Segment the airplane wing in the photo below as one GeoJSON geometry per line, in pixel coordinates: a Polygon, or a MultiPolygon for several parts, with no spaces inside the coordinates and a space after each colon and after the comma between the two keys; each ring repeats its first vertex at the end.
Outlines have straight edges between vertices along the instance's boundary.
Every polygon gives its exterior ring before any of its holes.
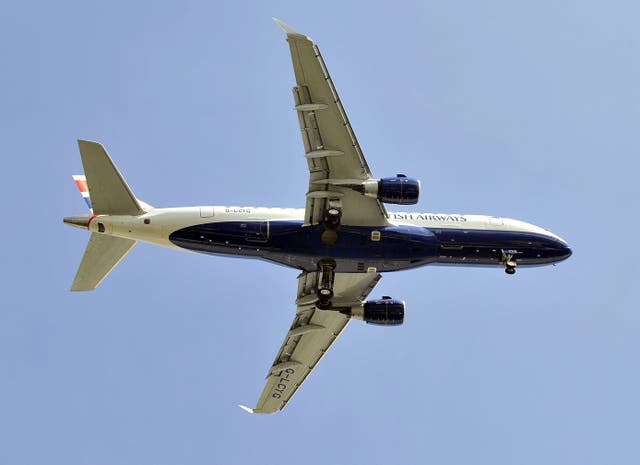
{"type": "MultiPolygon", "coordinates": [[[[267,375],[266,384],[255,408],[240,407],[249,412],[266,414],[273,413],[284,408],[344,329],[350,320],[349,316],[334,310],[320,310],[315,307],[319,272],[302,272],[298,278],[297,311],[293,322],[267,375]]],[[[336,273],[334,283],[334,292],[333,303],[334,307],[346,307],[359,306],[381,278],[379,273],[336,273]]]]}
{"type": "Polygon", "coordinates": [[[348,225],[386,226],[388,215],[384,206],[379,200],[365,196],[345,186],[351,184],[358,184],[373,177],[371,173],[319,50],[309,37],[304,36],[282,22],[274,18],[275,22],[285,31],[289,43],[297,86],[293,88],[295,107],[297,111],[310,175],[305,214],[305,225],[320,224],[328,207],[342,206],[342,224],[348,225]]]}

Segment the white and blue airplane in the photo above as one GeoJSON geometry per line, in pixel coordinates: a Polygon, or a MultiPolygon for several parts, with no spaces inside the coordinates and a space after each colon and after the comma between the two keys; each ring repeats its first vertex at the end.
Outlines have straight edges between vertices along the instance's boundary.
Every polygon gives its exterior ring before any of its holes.
{"type": "Polygon", "coordinates": [[[241,407],[251,413],[272,413],[284,408],[353,317],[377,325],[399,325],[404,321],[405,303],[387,296],[372,300],[366,298],[385,272],[404,270],[431,264],[496,267],[514,275],[516,267],[547,265],[567,259],[572,253],[564,239],[542,228],[519,220],[481,215],[388,212],[384,204],[411,205],[419,201],[420,181],[401,174],[375,179],[365,159],[319,50],[312,40],[275,19],[287,35],[296,79],[293,91],[309,173],[309,185],[304,209],[207,206],[176,208],[154,208],[136,198],[101,144],[80,139],[79,147],[85,175],[73,177],[91,210],[91,214],[63,218],[65,223],[91,231],[89,242],[72,285],[71,291],[94,290],[139,241],[204,254],[258,258],[300,270],[294,319],[268,372],[266,384],[255,408],[241,407]]]}

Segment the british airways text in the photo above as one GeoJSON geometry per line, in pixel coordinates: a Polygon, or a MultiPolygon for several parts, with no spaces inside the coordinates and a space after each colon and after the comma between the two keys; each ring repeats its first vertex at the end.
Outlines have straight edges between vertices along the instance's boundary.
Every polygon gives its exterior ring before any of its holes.
{"type": "Polygon", "coordinates": [[[400,220],[415,220],[438,221],[461,222],[466,222],[467,220],[464,216],[460,215],[433,214],[423,213],[393,213],[393,218],[400,220]]]}

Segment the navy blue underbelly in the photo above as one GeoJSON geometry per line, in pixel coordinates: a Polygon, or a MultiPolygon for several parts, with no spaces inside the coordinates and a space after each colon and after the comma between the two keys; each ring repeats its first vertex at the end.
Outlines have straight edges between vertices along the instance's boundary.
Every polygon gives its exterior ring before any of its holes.
{"type": "Polygon", "coordinates": [[[197,252],[261,258],[292,267],[309,271],[316,270],[319,257],[331,257],[337,262],[337,272],[363,272],[370,268],[383,272],[411,268],[431,263],[452,264],[499,265],[505,250],[517,252],[516,256],[519,264],[528,265],[543,264],[559,260],[564,247],[551,237],[533,233],[500,231],[424,228],[412,226],[396,226],[379,228],[352,226],[340,226],[337,244],[330,246],[322,245],[321,238],[324,226],[303,226],[301,221],[246,221],[242,222],[215,222],[192,226],[173,232],[168,239],[176,245],[197,252]]]}

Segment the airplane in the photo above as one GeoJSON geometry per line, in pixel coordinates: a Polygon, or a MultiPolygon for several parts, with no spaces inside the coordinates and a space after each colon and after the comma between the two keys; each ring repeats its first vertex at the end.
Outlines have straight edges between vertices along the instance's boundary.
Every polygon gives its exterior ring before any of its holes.
{"type": "Polygon", "coordinates": [[[85,174],[72,177],[90,209],[90,214],[64,217],[64,223],[90,231],[91,235],[70,291],[94,290],[139,241],[175,249],[212,255],[262,259],[299,270],[295,315],[272,365],[268,369],[266,383],[255,408],[239,406],[249,413],[269,414],[283,409],[352,319],[391,327],[404,322],[405,302],[388,296],[366,300],[383,273],[434,265],[478,266],[501,268],[512,276],[517,268],[553,264],[569,257],[573,253],[565,240],[545,229],[519,220],[485,215],[388,212],[386,205],[414,205],[419,201],[420,181],[402,174],[379,178],[373,177],[317,45],[309,38],[274,18],[285,34],[289,44],[296,82],[293,92],[308,167],[309,185],[304,209],[215,206],[198,206],[178,208],[155,208],[136,198],[103,146],[95,142],[80,139],[78,143],[85,174]]]}

